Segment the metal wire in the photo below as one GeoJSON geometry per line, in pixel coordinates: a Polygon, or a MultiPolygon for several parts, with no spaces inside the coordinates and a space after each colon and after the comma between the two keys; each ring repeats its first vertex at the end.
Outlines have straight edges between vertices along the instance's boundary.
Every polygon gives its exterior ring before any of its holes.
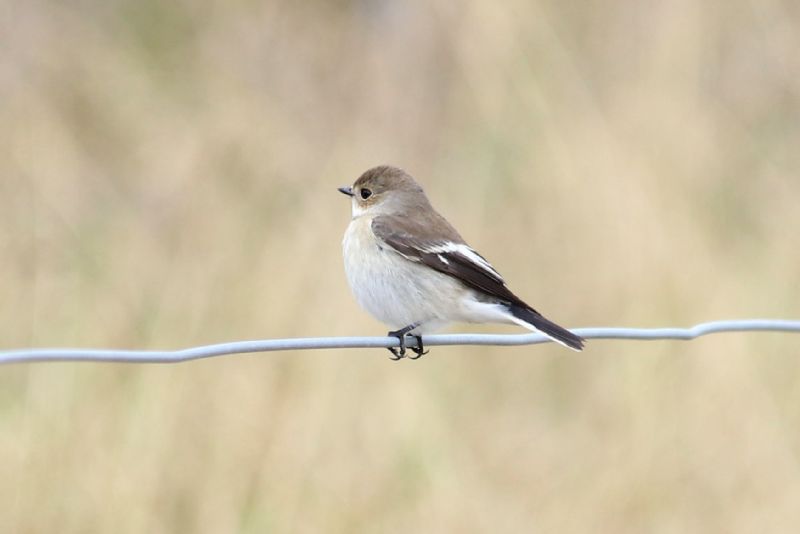
{"type": "MultiPolygon", "coordinates": [[[[225,355],[290,350],[361,348],[385,348],[398,346],[398,340],[393,337],[321,337],[317,338],[301,338],[241,341],[166,351],[56,348],[34,349],[20,349],[0,351],[0,363],[18,363],[68,361],[116,362],[125,363],[174,363],[225,355]]],[[[579,328],[572,331],[587,339],[688,340],[711,333],[759,331],[790,332],[800,333],[800,321],[773,319],[745,319],[702,323],[689,328],[579,328]]],[[[422,337],[425,346],[459,345],[491,345],[498,346],[529,345],[550,342],[549,338],[536,333],[513,335],[465,334],[430,335],[422,337]]],[[[409,337],[407,346],[414,347],[417,341],[409,337]]]]}

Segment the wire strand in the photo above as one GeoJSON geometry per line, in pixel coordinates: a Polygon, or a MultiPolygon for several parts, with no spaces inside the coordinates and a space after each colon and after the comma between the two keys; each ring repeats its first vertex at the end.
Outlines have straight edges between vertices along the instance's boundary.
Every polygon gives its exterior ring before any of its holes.
{"type": "MultiPolygon", "coordinates": [[[[239,341],[175,350],[157,351],[141,350],[85,349],[64,348],[20,349],[0,351],[0,364],[43,362],[76,362],[81,361],[131,363],[174,363],[226,355],[276,351],[357,348],[385,348],[398,346],[397,337],[319,337],[239,341]]],[[[586,339],[671,340],[689,340],[712,333],[762,331],[800,333],[800,321],[775,319],[746,319],[702,323],[688,328],[579,328],[572,331],[586,339]]],[[[505,335],[479,334],[452,334],[423,336],[424,346],[481,345],[506,346],[529,345],[550,342],[549,338],[537,333],[505,335]]],[[[412,347],[416,345],[416,340],[409,338],[406,346],[412,347]]]]}

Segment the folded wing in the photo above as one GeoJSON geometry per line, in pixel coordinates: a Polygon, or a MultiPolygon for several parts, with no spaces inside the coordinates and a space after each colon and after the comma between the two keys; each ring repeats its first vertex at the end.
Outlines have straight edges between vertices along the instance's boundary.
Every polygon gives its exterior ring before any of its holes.
{"type": "Polygon", "coordinates": [[[434,212],[432,218],[419,222],[393,216],[379,216],[372,221],[372,229],[378,240],[409,260],[421,263],[458,280],[466,286],[506,304],[508,312],[515,318],[513,320],[545,334],[561,344],[578,351],[582,350],[584,341],[581,337],[547,319],[511,292],[506,286],[502,277],[483,257],[468,246],[454,229],[440,216],[434,212]]]}
{"type": "Polygon", "coordinates": [[[431,233],[430,226],[394,216],[379,216],[372,221],[372,230],[378,239],[409,260],[424,264],[440,272],[453,277],[469,287],[508,303],[530,308],[509,290],[500,274],[493,268],[489,262],[465,243],[458,234],[443,218],[439,218],[435,227],[442,229],[442,222],[447,230],[438,234],[431,233]]]}

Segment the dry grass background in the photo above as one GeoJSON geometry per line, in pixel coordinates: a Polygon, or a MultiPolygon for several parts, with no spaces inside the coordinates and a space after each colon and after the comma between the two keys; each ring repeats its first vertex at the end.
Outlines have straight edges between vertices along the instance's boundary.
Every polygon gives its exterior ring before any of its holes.
{"type": "MultiPolygon", "coordinates": [[[[514,288],[548,315],[569,326],[661,326],[740,317],[798,317],[800,296],[800,12],[791,1],[555,2],[158,2],[154,0],[67,3],[33,0],[0,4],[0,341],[3,347],[54,346],[169,348],[240,339],[317,335],[382,334],[386,329],[358,310],[345,285],[339,246],[349,216],[347,202],[334,190],[376,163],[400,164],[422,180],[435,204],[506,276],[514,288]]],[[[239,356],[172,366],[67,364],[14,365],[0,370],[0,531],[25,533],[324,532],[791,532],[800,524],[800,340],[788,334],[727,334],[688,343],[594,341],[582,355],[553,346],[510,348],[438,348],[422,361],[391,363],[384,351],[335,351],[239,356]]]]}

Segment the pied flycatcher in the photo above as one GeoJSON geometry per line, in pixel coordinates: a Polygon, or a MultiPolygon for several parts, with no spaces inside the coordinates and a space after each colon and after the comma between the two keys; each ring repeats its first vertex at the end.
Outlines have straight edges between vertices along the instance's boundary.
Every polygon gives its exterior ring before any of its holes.
{"type": "Polygon", "coordinates": [[[351,187],[340,187],[339,191],[352,198],[352,219],[344,235],[343,246],[345,270],[350,287],[360,305],[376,318],[394,329],[386,335],[399,338],[399,348],[389,348],[395,360],[406,356],[405,335],[416,336],[417,346],[411,348],[417,358],[424,354],[421,335],[435,330],[451,322],[488,323],[515,323],[531,330],[540,332],[557,342],[579,352],[585,343],[582,338],[550,321],[511,292],[500,275],[488,261],[466,244],[460,235],[431,205],[421,186],[406,171],[390,166],[378,166],[363,173],[351,187]]]}

